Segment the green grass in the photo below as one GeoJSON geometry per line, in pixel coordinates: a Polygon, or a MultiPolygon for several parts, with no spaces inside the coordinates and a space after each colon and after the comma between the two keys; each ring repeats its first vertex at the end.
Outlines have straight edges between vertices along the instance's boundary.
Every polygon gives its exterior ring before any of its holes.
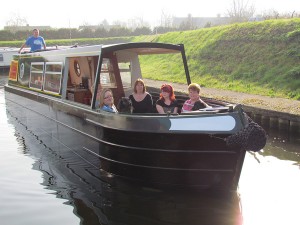
{"type": "MultiPolygon", "coordinates": [[[[253,22],[201,29],[193,31],[179,32],[170,33],[159,36],[156,41],[179,43],[185,44],[186,52],[188,59],[192,81],[200,83],[203,86],[269,96],[289,98],[300,100],[300,19],[284,19],[282,20],[273,20],[261,22],[253,22]]],[[[184,78],[178,82],[185,82],[184,78]]],[[[155,79],[159,79],[159,73],[155,79]]]]}
{"type": "MultiPolygon", "coordinates": [[[[300,100],[300,18],[290,19],[271,20],[260,22],[251,22],[180,32],[170,32],[165,34],[144,36],[98,39],[56,40],[46,40],[47,45],[68,45],[76,43],[83,44],[100,44],[124,42],[135,42],[139,41],[160,42],[179,44],[184,44],[188,61],[192,82],[197,82],[203,86],[234,91],[278,97],[290,98],[300,100]]],[[[180,59],[171,57],[160,58],[160,63],[157,63],[155,58],[151,57],[141,60],[145,71],[145,77],[157,80],[168,80],[180,83],[185,83],[186,79],[183,75],[182,68],[176,67],[170,68],[169,62],[178,60],[180,59]]],[[[24,42],[0,42],[0,46],[19,46],[24,42]]]]}

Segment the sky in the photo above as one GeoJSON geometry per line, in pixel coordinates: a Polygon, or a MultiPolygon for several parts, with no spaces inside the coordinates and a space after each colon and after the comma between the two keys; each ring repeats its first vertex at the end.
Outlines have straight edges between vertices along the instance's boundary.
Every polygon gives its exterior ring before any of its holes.
{"type": "MultiPolygon", "coordinates": [[[[81,25],[96,25],[101,24],[103,20],[107,20],[109,24],[113,24],[117,21],[121,21],[127,23],[131,20],[136,19],[140,19],[152,26],[159,26],[162,15],[168,16],[185,17],[190,14],[194,17],[215,17],[219,14],[226,17],[227,10],[231,8],[233,0],[185,0],[181,1],[171,0],[152,0],[148,1],[142,0],[90,0],[78,1],[62,0],[40,1],[38,3],[34,1],[15,0],[12,2],[5,0],[1,1],[0,25],[0,29],[3,29],[7,22],[12,18],[16,17],[25,18],[27,22],[30,26],[50,26],[54,28],[77,28],[81,25]]],[[[281,13],[292,13],[293,11],[300,12],[300,0],[240,0],[254,5],[256,10],[256,15],[264,11],[275,10],[281,13]]]]}

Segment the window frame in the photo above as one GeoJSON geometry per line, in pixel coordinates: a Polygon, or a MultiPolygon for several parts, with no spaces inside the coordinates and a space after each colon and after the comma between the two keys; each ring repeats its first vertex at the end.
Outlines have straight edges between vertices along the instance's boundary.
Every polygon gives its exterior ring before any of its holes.
{"type": "Polygon", "coordinates": [[[45,67],[44,62],[31,62],[30,68],[30,72],[29,87],[32,89],[38,90],[42,91],[43,89],[44,77],[44,73],[45,67]],[[31,83],[32,79],[33,73],[40,74],[41,74],[41,81],[39,81],[39,82],[41,86],[40,88],[34,87],[36,86],[31,86],[32,82],[31,83]],[[42,71],[33,71],[34,65],[42,65],[42,71]]]}
{"type": "Polygon", "coordinates": [[[101,87],[110,88],[117,88],[117,86],[114,69],[110,58],[103,58],[102,65],[101,64],[100,80],[99,78],[101,87]]]}
{"type": "Polygon", "coordinates": [[[63,64],[62,62],[45,62],[44,69],[44,77],[43,88],[44,92],[55,94],[60,94],[61,90],[62,80],[63,64]],[[59,84],[57,93],[56,91],[49,90],[45,87],[48,87],[48,85],[46,85],[48,75],[58,75],[59,77],[59,84]],[[47,66],[50,65],[60,65],[60,71],[47,71],[47,66]]]}

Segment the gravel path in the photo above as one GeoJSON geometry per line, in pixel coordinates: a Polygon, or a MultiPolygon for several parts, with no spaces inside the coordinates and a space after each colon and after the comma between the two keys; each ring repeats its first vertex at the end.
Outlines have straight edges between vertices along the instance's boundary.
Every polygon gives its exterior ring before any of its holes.
{"type": "MultiPolygon", "coordinates": [[[[263,109],[276,111],[300,116],[300,101],[293,100],[281,98],[274,98],[265,96],[249,94],[231,91],[209,88],[201,87],[201,96],[221,100],[232,103],[238,103],[244,105],[263,109]]],[[[145,79],[144,80],[147,86],[152,87],[158,87],[167,82],[161,81],[157,81],[145,79]]],[[[187,93],[187,85],[183,84],[171,83],[175,91],[183,92],[187,93]]]]}

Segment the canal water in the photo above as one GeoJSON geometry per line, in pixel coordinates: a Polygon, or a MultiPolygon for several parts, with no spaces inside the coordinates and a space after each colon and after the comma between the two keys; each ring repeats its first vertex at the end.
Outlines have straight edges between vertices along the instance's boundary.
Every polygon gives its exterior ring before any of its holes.
{"type": "Polygon", "coordinates": [[[266,128],[268,135],[268,143],[262,151],[256,153],[247,152],[240,180],[238,193],[231,196],[226,196],[207,193],[189,193],[170,191],[161,191],[131,184],[115,178],[110,182],[101,179],[100,172],[72,154],[65,146],[50,139],[40,130],[29,130],[19,119],[14,117],[6,108],[3,85],[5,83],[1,80],[0,89],[0,220],[0,225],[66,225],[81,224],[88,225],[99,224],[134,225],[206,225],[210,224],[217,225],[264,225],[268,224],[277,225],[299,225],[300,193],[300,135],[266,128]]]}

